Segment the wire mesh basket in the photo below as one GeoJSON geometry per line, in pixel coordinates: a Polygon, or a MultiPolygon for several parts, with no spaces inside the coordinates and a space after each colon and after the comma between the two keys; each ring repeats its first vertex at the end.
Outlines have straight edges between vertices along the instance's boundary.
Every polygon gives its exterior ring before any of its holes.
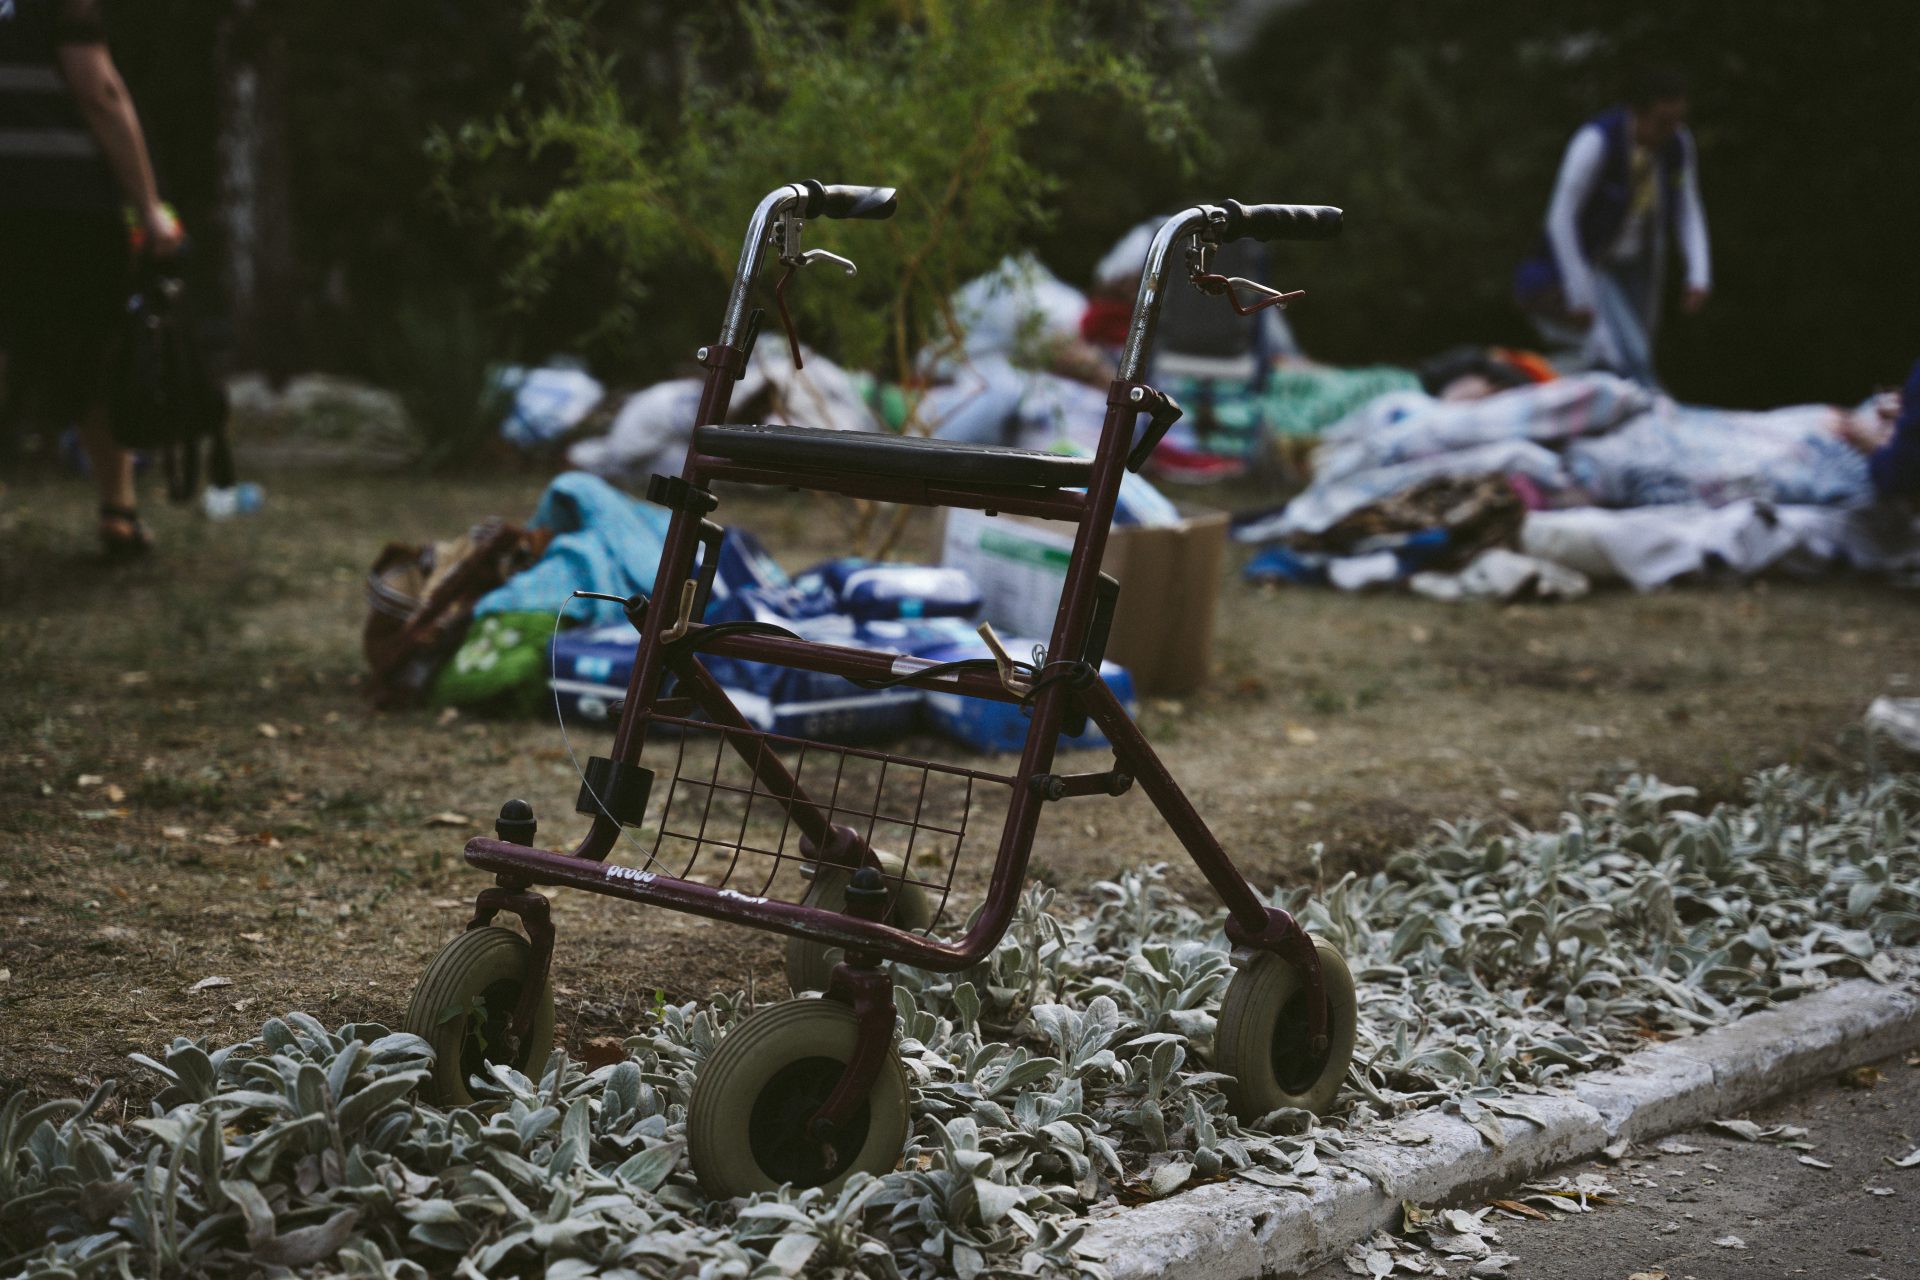
{"type": "Polygon", "coordinates": [[[798,902],[804,897],[817,863],[802,848],[802,829],[794,816],[796,805],[811,802],[829,823],[849,827],[882,857],[882,872],[894,883],[917,885],[933,906],[927,933],[937,932],[945,917],[962,855],[982,843],[977,820],[988,816],[987,856],[995,851],[1013,783],[1013,777],[890,753],[821,743],[656,713],[651,719],[640,763],[656,775],[644,822],[629,834],[646,853],[641,869],[751,896],[798,902]],[[794,784],[790,789],[765,777],[767,760],[777,760],[794,784]]]}

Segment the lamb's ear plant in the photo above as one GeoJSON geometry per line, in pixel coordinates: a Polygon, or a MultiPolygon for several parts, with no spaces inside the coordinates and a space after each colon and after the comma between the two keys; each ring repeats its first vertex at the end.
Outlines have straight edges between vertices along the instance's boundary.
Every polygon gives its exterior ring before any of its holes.
{"type": "Polygon", "coordinates": [[[111,1081],[81,1101],[34,1102],[21,1092],[0,1103],[0,1276],[240,1277],[278,1269],[406,1280],[427,1276],[857,1276],[896,1280],[998,1274],[1103,1277],[1081,1215],[1109,1198],[1165,1195],[1219,1177],[1304,1193],[1337,1165],[1386,1184],[1386,1169],[1353,1148],[1354,1137],[1418,1140],[1398,1127],[1406,1112],[1445,1106],[1497,1144],[1530,1119],[1530,1096],[1617,1060],[1651,1035],[1685,1035],[1851,976],[1910,981],[1920,967],[1900,948],[1920,941],[1920,846],[1912,819],[1920,789],[1904,777],[1853,788],[1780,770],[1752,779],[1746,801],[1696,813],[1691,792],[1635,777],[1543,832],[1470,823],[1446,827],[1380,872],[1275,896],[1319,934],[1338,941],[1359,980],[1359,1043],[1347,1090],[1327,1118],[1281,1110],[1249,1126],[1232,1118],[1208,1060],[1211,1003],[1232,972],[1221,920],[1181,903],[1148,864],[1092,889],[1089,914],[1063,919],[1051,889],[1030,889],[1002,945],[968,975],[896,972],[897,1043],[912,1086],[915,1126],[895,1172],[852,1178],[838,1194],[789,1190],[716,1205],[701,1193],[684,1152],[687,1106],[699,1066],[748,1006],[742,997],[655,1006],[627,1042],[627,1059],[591,1071],[558,1050],[532,1076],[497,1065],[473,1082],[477,1103],[445,1113],[417,1101],[430,1056],[426,1042],[367,1023],[331,1030],[302,1013],[269,1020],[253,1041],[217,1048],[186,1038],[135,1060],[152,1092],[147,1114],[123,1125],[104,1119],[111,1081]]]}

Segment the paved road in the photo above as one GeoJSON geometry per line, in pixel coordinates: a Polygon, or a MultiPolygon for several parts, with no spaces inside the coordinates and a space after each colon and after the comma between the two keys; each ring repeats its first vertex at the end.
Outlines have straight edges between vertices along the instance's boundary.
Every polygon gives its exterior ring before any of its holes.
{"type": "MultiPolygon", "coordinates": [[[[1556,1173],[1602,1172],[1621,1193],[1621,1203],[1551,1222],[1500,1220],[1498,1249],[1518,1258],[1501,1273],[1510,1280],[1625,1280],[1635,1273],[1664,1273],[1668,1280],[1749,1280],[1802,1276],[1833,1280],[1920,1280],[1920,1168],[1896,1169],[1885,1158],[1906,1156],[1920,1141],[1920,1067],[1898,1059],[1877,1064],[1882,1078],[1869,1089],[1834,1082],[1756,1110],[1748,1117],[1763,1126],[1804,1126],[1812,1152],[1743,1140],[1711,1127],[1673,1136],[1660,1142],[1700,1150],[1684,1154],[1661,1153],[1658,1143],[1635,1149],[1620,1163],[1581,1163],[1556,1173]],[[1833,1165],[1827,1170],[1800,1163],[1803,1154],[1833,1165]],[[1714,1244],[1729,1235],[1739,1237],[1744,1249],[1714,1244]]],[[[1351,1273],[1338,1261],[1311,1272],[1309,1280],[1350,1280],[1351,1273]]],[[[1467,1265],[1447,1263],[1450,1276],[1467,1275],[1467,1265]]]]}

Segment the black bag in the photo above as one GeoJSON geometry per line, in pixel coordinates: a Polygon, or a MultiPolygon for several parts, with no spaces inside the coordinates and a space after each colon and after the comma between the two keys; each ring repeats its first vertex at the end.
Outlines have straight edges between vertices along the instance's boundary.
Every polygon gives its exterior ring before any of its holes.
{"type": "Polygon", "coordinates": [[[185,503],[200,489],[202,450],[206,448],[208,480],[217,488],[231,488],[237,480],[227,432],[228,402],[224,386],[213,376],[198,342],[184,299],[184,283],[169,263],[147,258],[141,265],[137,287],[129,299],[110,379],[109,416],[113,436],[121,446],[161,454],[172,501],[185,503]]]}

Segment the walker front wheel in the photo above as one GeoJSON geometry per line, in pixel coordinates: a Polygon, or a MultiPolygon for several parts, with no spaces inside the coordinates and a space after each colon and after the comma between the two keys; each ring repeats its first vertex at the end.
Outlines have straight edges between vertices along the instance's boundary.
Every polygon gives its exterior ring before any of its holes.
{"type": "MultiPolygon", "coordinates": [[[[905,878],[905,863],[893,853],[877,854],[882,874],[889,882],[894,894],[884,923],[907,931],[921,931],[931,927],[934,913],[932,903],[923,886],[905,878]]],[[[786,971],[791,989],[796,995],[825,990],[834,967],[843,959],[843,949],[801,938],[791,938],[786,949],[786,971]]],[[[846,892],[854,873],[843,867],[820,864],[802,904],[839,913],[847,910],[846,892]]]]}
{"type": "Polygon", "coordinates": [[[857,1022],[850,1007],[823,998],[794,999],[759,1011],[727,1033],[699,1071],[690,1103],[687,1122],[689,1159],[702,1186],[715,1199],[743,1196],[789,1184],[799,1188],[823,1186],[831,1196],[857,1170],[878,1176],[894,1169],[909,1133],[909,1099],[905,1073],[896,1052],[890,1050],[867,1100],[830,1141],[810,1137],[807,1124],[838,1082],[857,1040],[857,1022]]]}
{"type": "Polygon", "coordinates": [[[1214,1068],[1234,1078],[1222,1086],[1235,1116],[1248,1123],[1280,1108],[1297,1108],[1323,1115],[1331,1106],[1346,1075],[1355,1044],[1357,1013],[1355,985],[1346,962],[1331,944],[1315,938],[1328,1007],[1327,1029],[1329,1044],[1317,1054],[1310,1043],[1307,995],[1302,973],[1277,955],[1264,952],[1236,971],[1220,1004],[1212,1059],[1214,1068]]]}
{"type": "Polygon", "coordinates": [[[404,1029],[425,1039],[435,1051],[434,1067],[421,1092],[426,1101],[449,1108],[473,1103],[468,1081],[475,1075],[485,1075],[488,1063],[503,1063],[526,1075],[538,1077],[552,1048],[555,1016],[551,983],[546,984],[537,1001],[529,1035],[516,1049],[508,1045],[510,1024],[532,965],[532,946],[518,934],[504,927],[490,926],[462,933],[439,951],[414,991],[403,1024],[404,1029]]]}

